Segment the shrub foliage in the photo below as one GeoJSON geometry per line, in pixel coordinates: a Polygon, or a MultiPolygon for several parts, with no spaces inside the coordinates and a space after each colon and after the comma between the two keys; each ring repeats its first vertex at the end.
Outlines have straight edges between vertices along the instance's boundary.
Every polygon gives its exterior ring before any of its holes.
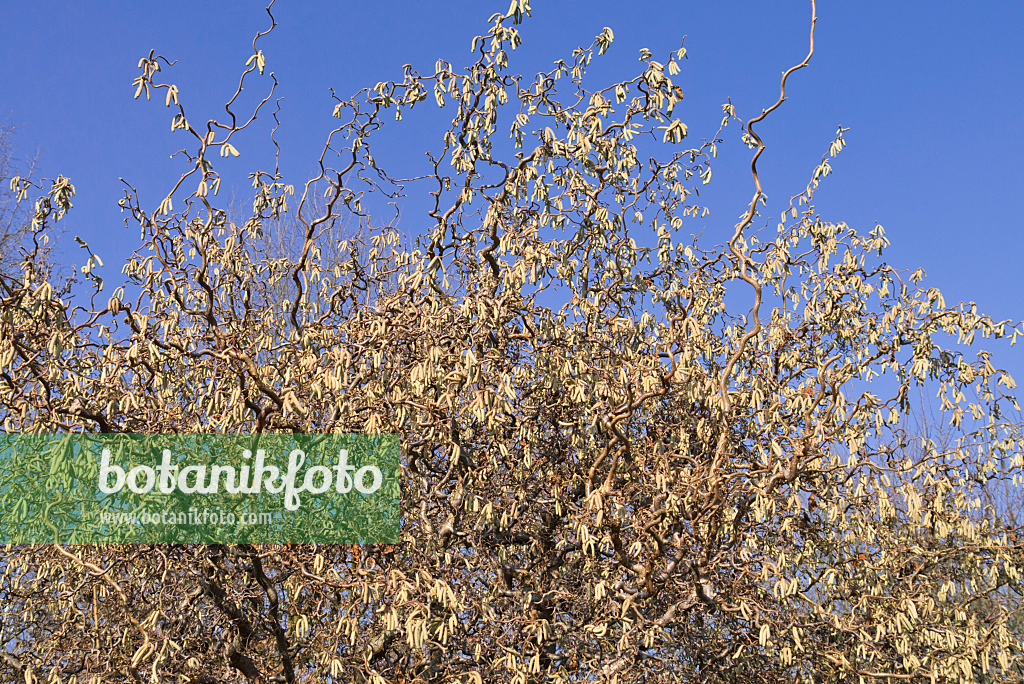
{"type": "MultiPolygon", "coordinates": [[[[964,353],[976,336],[1016,338],[1021,329],[944,301],[939,291],[880,261],[887,242],[881,226],[867,232],[817,215],[813,193],[844,145],[841,127],[805,189],[769,218],[756,164],[764,148],[756,126],[785,100],[786,80],[810,61],[813,49],[783,77],[778,101],[745,123],[727,103],[717,132],[695,144],[681,119],[680,49],[661,60],[643,50],[637,76],[593,91],[584,72],[613,42],[611,29],[531,80],[508,68],[529,3],[517,0],[473,42],[474,61],[461,71],[440,60],[431,74],[414,71],[337,102],[317,174],[296,192],[279,170],[252,172],[253,210],[237,224],[217,202],[224,157],[246,159],[245,131],[273,107],[276,80],[260,46],[261,32],[224,118],[200,123],[188,118],[182,93],[163,78],[171,62],[152,53],[141,60],[135,95],[163,99],[183,140],[187,168],[159,206],[149,208],[132,187],[120,202],[128,226],[142,238],[114,288],[92,247],[75,278],[58,278],[42,238],[23,257],[20,281],[4,282],[0,328],[0,415],[8,432],[393,432],[402,443],[403,543],[395,546],[9,547],[2,556],[0,668],[8,681],[96,682],[343,681],[368,682],[1021,681],[1021,530],[979,497],[987,482],[1018,482],[1022,436],[1010,379],[988,352],[964,353]],[[697,197],[728,127],[739,128],[751,155],[752,198],[737,223],[696,239],[683,228],[708,212],[697,197]],[[374,162],[374,136],[387,120],[435,103],[453,114],[424,179],[402,181],[374,162]],[[940,444],[901,428],[919,385],[937,393],[952,436],[940,444]],[[414,191],[426,200],[425,216],[399,224],[386,205],[414,191]],[[301,247],[282,255],[263,236],[290,219],[301,247]],[[268,94],[245,114],[235,102],[244,85],[268,94]],[[329,229],[340,219],[359,223],[348,240],[329,229]]],[[[32,227],[39,239],[71,208],[74,186],[63,176],[45,187],[14,177],[10,188],[22,199],[39,190],[32,227]]]]}

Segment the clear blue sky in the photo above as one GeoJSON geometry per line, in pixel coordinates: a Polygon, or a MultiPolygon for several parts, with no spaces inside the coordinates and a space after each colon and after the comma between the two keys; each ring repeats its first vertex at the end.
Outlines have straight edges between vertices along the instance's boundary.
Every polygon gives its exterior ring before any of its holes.
{"type": "MultiPolygon", "coordinates": [[[[820,2],[816,52],[811,65],[791,80],[790,100],[759,129],[768,146],[760,166],[772,208],[802,188],[839,124],[848,128],[848,145],[817,197],[822,216],[863,229],[882,223],[893,245],[885,260],[899,268],[924,268],[949,301],[971,300],[995,318],[1024,319],[1020,266],[1024,253],[1019,205],[1023,192],[1024,55],[1017,46],[1024,23],[1024,3],[888,2],[820,2]]],[[[183,167],[168,158],[181,141],[171,135],[162,92],[150,102],[132,99],[138,59],[153,49],[179,63],[161,75],[178,86],[192,121],[217,115],[249,56],[252,34],[268,23],[260,3],[31,1],[6,4],[0,31],[0,118],[22,124],[17,140],[21,153],[39,152],[43,176],[68,175],[78,190],[66,240],[81,234],[106,261],[108,284],[118,280],[119,261],[135,246],[138,231],[125,229],[117,205],[123,176],[142,191],[146,206],[155,208],[183,167]]],[[[523,27],[524,45],[512,60],[512,69],[530,77],[610,25],[617,42],[591,73],[598,79],[633,76],[639,47],[649,47],[659,59],[678,46],[684,33],[689,56],[678,79],[687,96],[679,112],[694,138],[712,134],[728,97],[745,120],[776,99],[779,74],[806,54],[809,13],[808,2],[533,0],[533,16],[523,27]]],[[[261,45],[281,84],[283,168],[290,182],[302,185],[332,124],[329,86],[344,96],[381,80],[400,79],[404,62],[428,73],[439,56],[459,67],[468,61],[471,37],[484,31],[489,14],[507,9],[507,0],[411,2],[281,2],[274,9],[280,27],[261,45]]],[[[704,221],[706,234],[727,234],[751,193],[746,152],[736,129],[706,196],[715,212],[704,221]]],[[[387,160],[422,162],[424,151],[439,148],[441,118],[417,110],[390,136],[382,156],[387,160]]],[[[997,359],[1024,383],[1024,346],[999,345],[997,359]]],[[[240,173],[273,166],[266,148],[245,149],[236,163],[240,173]]],[[[63,249],[69,260],[83,261],[72,243],[63,249]]],[[[249,138],[262,144],[266,128],[249,138]]],[[[424,219],[405,217],[409,227],[424,219]]]]}

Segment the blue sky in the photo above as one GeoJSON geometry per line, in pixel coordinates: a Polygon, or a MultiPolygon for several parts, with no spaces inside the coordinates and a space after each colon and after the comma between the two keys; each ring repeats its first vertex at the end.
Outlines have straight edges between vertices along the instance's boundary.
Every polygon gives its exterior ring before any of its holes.
{"type": "MultiPolygon", "coordinates": [[[[848,146],[818,194],[818,209],[827,220],[842,221],[865,231],[880,222],[893,244],[885,259],[901,269],[923,267],[949,301],[974,301],[994,318],[1024,319],[1019,265],[1024,257],[1019,202],[1023,194],[1024,55],[1016,47],[1024,20],[1024,3],[889,2],[820,2],[816,52],[810,66],[792,78],[787,102],[759,130],[768,147],[759,166],[772,209],[801,190],[839,125],[849,127],[848,146]]],[[[184,166],[168,156],[179,148],[161,93],[150,102],[132,99],[138,60],[152,49],[179,62],[161,75],[179,86],[190,119],[203,120],[222,111],[251,52],[252,35],[268,23],[260,3],[59,2],[42,0],[7,4],[0,30],[0,119],[20,124],[17,141],[21,154],[39,153],[42,176],[67,175],[78,188],[63,250],[69,261],[83,261],[70,238],[80,234],[107,263],[108,284],[117,281],[118,264],[136,245],[138,229],[125,229],[118,207],[123,177],[141,190],[145,205],[155,208],[184,166]]],[[[638,49],[648,46],[661,59],[685,36],[689,56],[677,81],[687,94],[679,113],[695,139],[712,134],[729,97],[745,120],[775,101],[780,73],[806,54],[810,7],[804,2],[533,0],[533,15],[522,28],[524,42],[510,68],[529,77],[609,26],[615,31],[615,46],[592,68],[593,84],[636,74],[638,49]]],[[[507,9],[507,1],[363,2],[281,2],[273,10],[280,26],[261,45],[281,84],[283,169],[292,184],[303,184],[332,125],[330,87],[343,96],[382,80],[399,79],[404,62],[428,73],[439,56],[459,67],[468,61],[471,37],[484,31],[489,14],[507,9]]],[[[714,211],[702,224],[706,235],[726,235],[750,197],[749,152],[739,143],[737,127],[729,136],[705,199],[714,211]]],[[[417,110],[385,135],[381,155],[384,165],[423,162],[426,150],[439,148],[443,117],[417,110]]],[[[264,143],[269,125],[249,137],[254,142],[235,163],[241,179],[252,169],[272,167],[272,154],[264,143]]],[[[1024,381],[1024,346],[991,345],[1002,365],[1024,381]]],[[[410,228],[426,217],[405,217],[410,228]]]]}

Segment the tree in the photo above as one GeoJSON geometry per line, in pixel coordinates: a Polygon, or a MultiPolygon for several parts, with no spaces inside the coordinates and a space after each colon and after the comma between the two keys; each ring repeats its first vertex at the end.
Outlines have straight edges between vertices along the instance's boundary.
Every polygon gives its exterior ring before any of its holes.
{"type": "MultiPolygon", "coordinates": [[[[908,413],[901,415],[901,431],[897,431],[901,441],[906,441],[906,448],[915,449],[922,454],[931,452],[940,454],[955,453],[960,446],[958,440],[959,430],[947,422],[921,387],[917,399],[908,413]]],[[[980,487],[978,493],[983,507],[1000,521],[1011,527],[1016,527],[1021,517],[1021,509],[1024,504],[1024,491],[1018,485],[1012,469],[1006,468],[1006,455],[1003,454],[998,469],[989,472],[977,471],[973,473],[974,480],[980,487]]],[[[1014,409],[1014,422],[1021,422],[1020,413],[1014,409]]]]}
{"type": "MultiPolygon", "coordinates": [[[[239,87],[262,78],[269,93],[248,117],[232,110],[227,121],[190,122],[155,53],[141,60],[136,96],[161,93],[188,145],[189,168],[155,211],[129,190],[120,206],[143,232],[142,245],[125,266],[126,281],[107,296],[91,259],[82,283],[59,282],[42,264],[43,246],[25,263],[23,283],[3,299],[0,357],[4,430],[31,432],[395,432],[403,443],[403,544],[338,548],[229,546],[9,548],[4,558],[2,656],[10,678],[46,681],[666,682],[675,681],[1021,681],[1021,531],[978,502],[982,478],[1021,476],[1021,423],[1006,420],[1013,382],[983,350],[972,360],[944,340],[973,342],[975,335],[1016,338],[1020,328],[944,302],[941,293],[878,259],[888,243],[880,226],[865,233],[816,213],[813,194],[844,144],[841,128],[806,185],[774,219],[766,218],[757,162],[765,148],[757,126],[784,102],[787,81],[813,57],[813,20],[808,57],[785,72],[777,102],[746,122],[726,103],[718,132],[687,149],[677,76],[683,47],[660,62],[644,50],[642,74],[595,91],[584,87],[585,71],[613,42],[611,29],[531,81],[508,70],[530,3],[518,0],[473,43],[475,61],[461,72],[444,62],[338,100],[317,177],[307,182],[294,210],[305,232],[294,259],[271,258],[255,235],[283,209],[290,187],[279,172],[254,171],[254,212],[241,226],[217,206],[217,156],[237,155],[237,136],[271,100],[276,82],[256,39],[239,87]],[[372,155],[375,130],[431,98],[455,111],[428,179],[430,229],[414,237],[373,219],[378,206],[411,188],[379,168],[372,155]],[[738,123],[751,154],[751,201],[720,245],[707,245],[682,230],[727,127],[738,123]],[[946,448],[909,441],[900,426],[916,386],[934,382],[953,435],[946,448]],[[334,215],[350,215],[364,230],[329,259],[318,248],[334,215]],[[315,185],[328,189],[322,213],[304,210],[315,185]],[[742,310],[726,307],[726,287],[748,294],[742,310]],[[508,119],[512,145],[496,135],[508,119]]],[[[35,226],[49,226],[71,205],[72,185],[61,177],[36,204],[35,226]]]]}
{"type": "Polygon", "coordinates": [[[32,158],[26,164],[20,164],[16,161],[14,138],[17,127],[9,122],[0,124],[0,281],[6,282],[18,273],[19,248],[23,247],[30,233],[30,219],[20,197],[10,182],[16,178],[31,179],[35,171],[36,159],[32,158]]]}

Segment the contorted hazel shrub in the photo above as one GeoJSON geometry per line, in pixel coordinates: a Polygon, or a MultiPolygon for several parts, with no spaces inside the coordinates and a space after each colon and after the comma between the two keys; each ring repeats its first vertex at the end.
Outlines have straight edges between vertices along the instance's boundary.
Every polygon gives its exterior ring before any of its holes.
{"type": "MultiPolygon", "coordinates": [[[[247,156],[245,132],[272,104],[276,83],[261,32],[238,87],[265,88],[266,98],[244,115],[231,97],[224,120],[190,120],[176,87],[163,80],[171,63],[153,53],[141,60],[136,96],[163,98],[184,141],[187,167],[165,198],[149,209],[134,188],[120,202],[128,224],[142,239],[115,286],[91,246],[82,281],[58,279],[42,239],[22,263],[22,279],[2,292],[0,407],[7,432],[395,432],[402,442],[403,544],[391,547],[10,547],[2,556],[0,665],[7,680],[66,682],[714,682],[1021,681],[1021,532],[990,488],[1017,486],[1022,438],[1011,381],[988,352],[962,353],[977,337],[1016,338],[1021,329],[955,305],[879,258],[888,243],[880,226],[866,233],[816,214],[813,193],[844,144],[841,128],[804,190],[770,218],[755,164],[764,148],[756,126],[784,101],[786,83],[808,58],[785,72],[779,100],[747,122],[727,103],[719,130],[696,144],[682,121],[681,48],[660,61],[644,50],[636,77],[592,91],[584,72],[613,43],[610,29],[533,80],[515,74],[509,65],[529,3],[517,0],[473,44],[473,62],[461,71],[444,62],[338,100],[316,176],[297,192],[279,171],[252,170],[252,212],[236,221],[219,194],[221,157],[247,156]],[[707,210],[694,203],[726,131],[739,126],[752,156],[752,197],[739,221],[693,238],[683,226],[707,210]],[[432,144],[428,178],[405,182],[374,161],[374,135],[389,120],[435,104],[452,113],[451,127],[432,144]],[[905,418],[926,382],[952,432],[945,442],[907,434],[905,418]],[[426,215],[398,226],[388,202],[426,197],[426,215]],[[284,254],[266,236],[291,230],[297,248],[284,254]]],[[[62,177],[35,202],[34,229],[40,237],[71,205],[74,187],[62,177]]],[[[23,199],[37,186],[13,179],[23,199]]]]}

